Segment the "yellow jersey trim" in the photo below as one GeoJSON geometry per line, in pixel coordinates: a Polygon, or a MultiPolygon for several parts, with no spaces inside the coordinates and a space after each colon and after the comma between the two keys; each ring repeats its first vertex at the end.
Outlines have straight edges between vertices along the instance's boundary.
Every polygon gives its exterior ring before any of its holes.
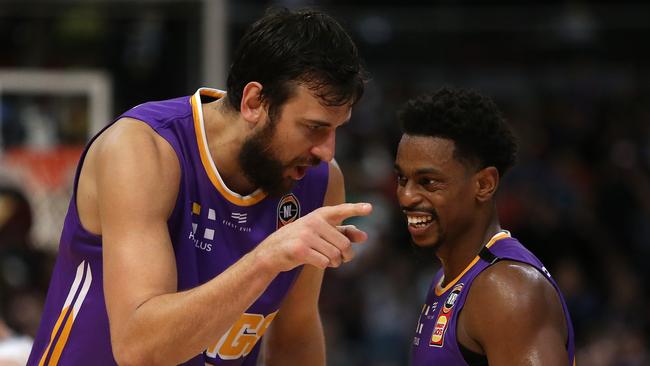
{"type": "MultiPolygon", "coordinates": [[[[450,282],[443,288],[441,285],[444,280],[444,273],[438,282],[435,287],[435,293],[437,297],[441,295],[456,284],[468,270],[472,268],[478,261],[481,258],[477,255],[470,263],[454,280],[450,282]]],[[[499,240],[505,238],[510,237],[510,233],[507,231],[500,231],[492,237],[486,245],[487,248],[489,248],[495,243],[499,240]]]]}
{"type": "Polygon", "coordinates": [[[192,107],[195,132],[200,156],[205,171],[213,185],[222,196],[230,202],[239,206],[251,206],[263,200],[268,195],[260,189],[258,189],[249,195],[245,196],[240,195],[229,189],[223,181],[218,171],[210,153],[208,146],[202,110],[201,96],[204,95],[216,98],[220,98],[224,96],[225,92],[217,89],[200,88],[190,99],[192,107]]]}

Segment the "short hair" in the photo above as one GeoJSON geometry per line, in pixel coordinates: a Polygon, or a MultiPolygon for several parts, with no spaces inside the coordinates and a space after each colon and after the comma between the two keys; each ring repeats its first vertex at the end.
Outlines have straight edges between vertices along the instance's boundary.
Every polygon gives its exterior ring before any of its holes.
{"type": "Polygon", "coordinates": [[[262,84],[262,97],[269,106],[269,115],[274,116],[292,95],[297,85],[304,85],[318,97],[325,106],[342,105],[347,103],[354,104],[361,98],[367,78],[355,44],[339,23],[331,17],[319,11],[309,10],[290,11],[284,8],[276,8],[268,10],[266,15],[254,23],[243,36],[233,58],[227,81],[227,97],[232,107],[239,111],[244,87],[248,82],[256,81],[262,84]]]}
{"type": "Polygon", "coordinates": [[[495,166],[501,177],[516,163],[517,147],[515,139],[508,125],[496,105],[491,99],[471,90],[443,88],[434,93],[425,95],[409,100],[401,109],[398,115],[402,130],[404,134],[446,138],[453,141],[455,145],[454,157],[466,165],[473,165],[479,169],[491,166],[495,166]]]}

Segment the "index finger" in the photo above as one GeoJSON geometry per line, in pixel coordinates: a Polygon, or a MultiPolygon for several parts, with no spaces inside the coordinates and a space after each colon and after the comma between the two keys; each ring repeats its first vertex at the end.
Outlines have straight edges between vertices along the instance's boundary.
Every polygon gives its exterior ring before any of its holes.
{"type": "Polygon", "coordinates": [[[371,213],[372,209],[372,205],[368,203],[344,203],[339,205],[322,207],[321,210],[322,214],[326,221],[332,225],[340,225],[341,222],[348,218],[355,216],[366,216],[371,213]]]}

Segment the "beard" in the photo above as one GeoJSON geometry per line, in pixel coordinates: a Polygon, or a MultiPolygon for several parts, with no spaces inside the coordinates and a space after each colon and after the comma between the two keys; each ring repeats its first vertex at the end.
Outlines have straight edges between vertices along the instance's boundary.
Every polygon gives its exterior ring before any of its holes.
{"type": "Polygon", "coordinates": [[[265,126],[259,131],[245,141],[239,154],[238,161],[244,175],[254,186],[258,187],[264,191],[269,195],[274,197],[283,195],[290,192],[294,185],[295,181],[289,177],[284,177],[284,171],[289,168],[302,164],[319,165],[320,159],[313,157],[306,159],[297,158],[286,164],[280,160],[272,146],[272,142],[275,136],[276,126],[276,121],[270,118],[265,126]]]}

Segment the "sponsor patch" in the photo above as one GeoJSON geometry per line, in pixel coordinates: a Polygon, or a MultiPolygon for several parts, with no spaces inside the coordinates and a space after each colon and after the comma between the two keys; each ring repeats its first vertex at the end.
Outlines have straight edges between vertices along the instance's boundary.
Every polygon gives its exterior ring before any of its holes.
{"type": "Polygon", "coordinates": [[[288,195],[283,196],[278,205],[277,214],[277,229],[278,229],[294,221],[300,217],[300,204],[297,198],[293,193],[286,194],[288,195]]]}
{"type": "Polygon", "coordinates": [[[451,317],[451,314],[440,314],[437,320],[432,333],[429,345],[436,347],[443,347],[444,343],[444,336],[446,332],[449,321],[451,317]]]}

